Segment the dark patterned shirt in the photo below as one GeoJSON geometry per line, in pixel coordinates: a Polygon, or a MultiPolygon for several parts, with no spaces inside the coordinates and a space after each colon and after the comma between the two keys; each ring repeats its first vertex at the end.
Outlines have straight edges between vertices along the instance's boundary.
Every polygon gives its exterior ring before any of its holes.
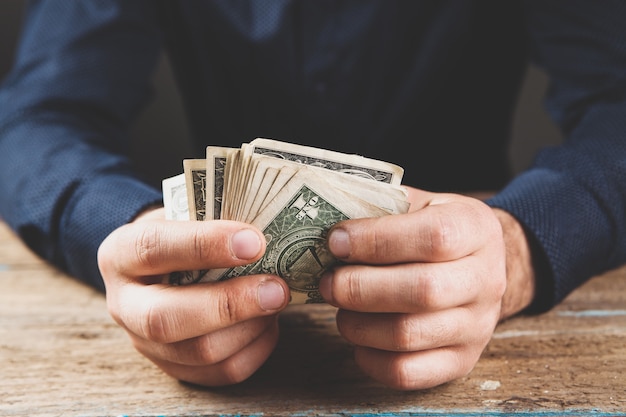
{"type": "Polygon", "coordinates": [[[0,95],[0,215],[36,253],[75,276],[101,289],[103,285],[96,263],[96,251],[103,238],[147,206],[161,201],[161,191],[141,179],[128,158],[128,130],[151,96],[151,77],[162,51],[168,53],[180,89],[198,159],[207,145],[237,146],[260,136],[370,156],[404,166],[406,184],[434,191],[501,190],[488,204],[509,210],[525,226],[533,242],[543,297],[536,299],[535,312],[550,307],[591,276],[626,261],[626,1],[379,0],[187,0],[37,1],[29,3],[14,69],[4,81],[0,95]],[[507,154],[511,118],[523,74],[530,61],[547,71],[551,83],[545,106],[563,131],[564,145],[543,150],[528,170],[511,179],[507,154]]]}

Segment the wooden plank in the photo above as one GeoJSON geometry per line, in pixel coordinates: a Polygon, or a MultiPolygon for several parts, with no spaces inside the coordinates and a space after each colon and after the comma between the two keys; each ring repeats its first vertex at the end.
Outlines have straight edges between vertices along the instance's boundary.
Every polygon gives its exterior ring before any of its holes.
{"type": "Polygon", "coordinates": [[[6,270],[10,266],[13,268],[18,268],[22,266],[32,267],[36,265],[42,266],[43,264],[42,260],[38,257],[23,244],[16,242],[16,237],[12,230],[0,219],[0,270],[6,270]]]}
{"type": "Polygon", "coordinates": [[[32,255],[0,227],[0,264],[8,265],[0,273],[0,377],[0,416],[27,416],[37,417],[66,415],[99,416],[302,415],[355,416],[396,415],[468,416],[489,415],[624,415],[626,408],[626,269],[617,270],[592,280],[572,294],[564,303],[548,313],[535,317],[517,317],[501,324],[477,366],[468,376],[433,389],[413,392],[393,391],[367,378],[353,363],[351,348],[339,335],[334,324],[334,309],[326,305],[293,306],[281,316],[281,339],[275,352],[259,372],[247,381],[234,386],[211,389],[182,384],[165,375],[132,348],[126,334],[109,318],[104,297],[90,288],[32,259],[32,255]]]}

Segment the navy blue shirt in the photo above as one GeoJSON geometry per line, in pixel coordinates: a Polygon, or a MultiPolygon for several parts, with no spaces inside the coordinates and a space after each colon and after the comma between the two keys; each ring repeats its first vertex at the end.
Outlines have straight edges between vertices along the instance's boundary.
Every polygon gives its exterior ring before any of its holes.
{"type": "Polygon", "coordinates": [[[96,250],[104,237],[149,205],[161,202],[161,191],[147,183],[128,158],[130,126],[151,97],[151,77],[163,50],[168,54],[180,88],[196,153],[188,157],[203,158],[206,145],[237,146],[260,136],[363,155],[403,165],[406,184],[433,191],[500,190],[488,204],[508,210],[525,226],[534,245],[542,296],[535,301],[535,312],[550,308],[589,277],[626,262],[626,5],[623,1],[375,0],[180,0],[38,1],[30,1],[14,66],[0,90],[0,215],[36,253],[78,278],[104,289],[96,262],[96,250]],[[543,150],[528,170],[512,179],[507,157],[511,118],[523,74],[530,60],[545,70],[551,79],[546,106],[565,136],[565,144],[543,150]]]}

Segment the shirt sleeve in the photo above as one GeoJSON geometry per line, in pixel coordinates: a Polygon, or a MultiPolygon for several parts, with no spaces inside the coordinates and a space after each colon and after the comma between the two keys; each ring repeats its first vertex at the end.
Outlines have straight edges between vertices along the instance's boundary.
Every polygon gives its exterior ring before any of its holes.
{"type": "Polygon", "coordinates": [[[545,311],[561,301],[574,289],[591,277],[626,262],[626,24],[626,3],[618,1],[526,1],[526,8],[531,52],[536,64],[545,70],[551,80],[544,105],[562,131],[565,139],[563,145],[547,148],[539,152],[531,167],[516,178],[501,192],[487,203],[502,208],[513,214],[525,227],[534,246],[535,257],[538,267],[538,285],[540,292],[530,311],[538,312],[545,311]]]}
{"type": "Polygon", "coordinates": [[[161,193],[141,180],[132,170],[127,154],[127,134],[131,122],[151,95],[151,75],[158,61],[160,50],[156,19],[143,1],[42,1],[29,2],[14,67],[0,88],[0,196],[0,215],[35,253],[70,274],[102,290],[104,286],[97,265],[96,256],[99,245],[112,230],[129,221],[143,208],[161,201],[161,193]]]}

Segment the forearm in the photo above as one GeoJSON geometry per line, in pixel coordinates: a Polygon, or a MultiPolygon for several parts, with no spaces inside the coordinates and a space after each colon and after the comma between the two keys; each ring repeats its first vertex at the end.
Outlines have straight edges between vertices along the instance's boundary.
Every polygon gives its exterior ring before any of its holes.
{"type": "Polygon", "coordinates": [[[12,197],[0,200],[0,212],[3,218],[35,253],[61,269],[99,289],[104,289],[95,261],[97,248],[106,235],[118,226],[131,220],[140,210],[151,204],[160,203],[161,192],[148,186],[130,174],[128,163],[124,157],[106,152],[79,142],[80,132],[67,127],[35,123],[32,117],[29,123],[20,124],[4,131],[0,138],[0,193],[12,197]]]}
{"type": "Polygon", "coordinates": [[[125,155],[129,128],[149,96],[151,74],[158,60],[160,48],[156,18],[148,3],[119,1],[104,3],[98,7],[85,7],[81,2],[32,2],[26,10],[25,25],[13,69],[0,88],[0,153],[0,193],[8,198],[0,199],[0,214],[33,250],[48,261],[96,287],[103,288],[95,260],[98,245],[112,229],[130,220],[144,207],[161,199],[159,191],[147,186],[132,174],[130,162],[125,155]]]}

